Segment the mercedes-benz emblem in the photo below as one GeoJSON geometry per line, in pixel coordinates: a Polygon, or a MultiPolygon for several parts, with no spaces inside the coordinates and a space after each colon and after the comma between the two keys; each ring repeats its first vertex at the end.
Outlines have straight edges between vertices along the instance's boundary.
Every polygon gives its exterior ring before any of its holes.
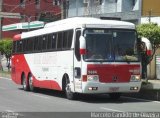
{"type": "Polygon", "coordinates": [[[115,82],[119,79],[118,78],[117,76],[113,76],[112,79],[113,82],[115,82]]]}

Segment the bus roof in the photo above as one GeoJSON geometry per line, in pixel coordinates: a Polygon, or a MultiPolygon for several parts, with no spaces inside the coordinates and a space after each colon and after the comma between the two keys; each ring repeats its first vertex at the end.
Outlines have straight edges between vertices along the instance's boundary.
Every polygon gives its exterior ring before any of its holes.
{"type": "Polygon", "coordinates": [[[135,25],[132,23],[127,22],[123,21],[111,20],[103,20],[98,18],[86,17],[72,17],[74,18],[69,18],[53,22],[49,23],[47,23],[44,27],[44,28],[28,32],[23,32],[21,36],[22,40],[24,38],[46,34],[53,33],[51,32],[56,32],[70,29],[79,28],[108,28],[131,29],[135,29],[135,25]]]}
{"type": "Polygon", "coordinates": [[[99,25],[103,24],[104,26],[104,24],[108,26],[108,27],[112,25],[113,26],[117,26],[119,28],[125,28],[134,29],[135,27],[136,26],[132,23],[122,21],[114,20],[103,20],[98,18],[88,17],[72,17],[74,18],[69,18],[53,22],[49,23],[44,26],[44,28],[53,27],[62,25],[66,25],[68,24],[72,26],[73,27],[78,25],[76,24],[81,25],[87,24],[94,25],[99,25]]]}

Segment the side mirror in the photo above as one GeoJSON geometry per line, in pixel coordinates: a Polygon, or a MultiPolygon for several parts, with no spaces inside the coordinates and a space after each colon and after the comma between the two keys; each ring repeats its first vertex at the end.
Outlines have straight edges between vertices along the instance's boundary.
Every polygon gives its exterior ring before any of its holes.
{"type": "Polygon", "coordinates": [[[86,41],[84,37],[82,36],[81,35],[79,39],[80,43],[80,54],[82,55],[86,54],[86,41]]]}

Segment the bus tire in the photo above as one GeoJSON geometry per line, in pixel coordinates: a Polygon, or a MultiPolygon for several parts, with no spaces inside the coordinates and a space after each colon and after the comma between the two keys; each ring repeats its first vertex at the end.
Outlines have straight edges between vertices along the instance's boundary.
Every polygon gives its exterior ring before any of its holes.
{"type": "Polygon", "coordinates": [[[120,98],[121,94],[122,93],[110,93],[109,95],[111,99],[116,100],[120,98]]]}
{"type": "Polygon", "coordinates": [[[23,90],[28,91],[29,89],[29,88],[26,77],[25,78],[25,74],[23,74],[22,77],[22,84],[23,90]]]}
{"type": "Polygon", "coordinates": [[[34,85],[33,84],[33,78],[32,74],[29,74],[28,78],[29,82],[29,87],[30,91],[34,91],[35,89],[34,85]]]}
{"type": "Polygon", "coordinates": [[[76,98],[76,94],[71,91],[71,87],[70,84],[69,79],[66,79],[65,82],[65,92],[66,98],[70,100],[74,100],[76,98]]]}

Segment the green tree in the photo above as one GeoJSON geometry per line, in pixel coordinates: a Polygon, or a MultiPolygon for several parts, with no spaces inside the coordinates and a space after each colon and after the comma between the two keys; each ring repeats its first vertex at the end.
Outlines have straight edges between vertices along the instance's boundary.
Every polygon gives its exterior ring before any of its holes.
{"type": "Polygon", "coordinates": [[[155,52],[160,46],[160,26],[156,25],[158,24],[152,23],[149,23],[145,24],[141,24],[137,26],[137,30],[139,37],[145,37],[149,39],[152,45],[153,50],[153,54],[151,59],[152,59],[154,54],[155,54],[155,52]]]}
{"type": "Polygon", "coordinates": [[[139,37],[139,38],[144,37],[148,38],[150,40],[152,47],[153,51],[151,52],[153,52],[151,56],[149,56],[144,52],[141,53],[142,57],[142,78],[146,78],[147,74],[146,75],[147,71],[147,66],[153,58],[154,55],[156,51],[160,46],[160,26],[156,25],[158,24],[151,23],[147,23],[149,24],[141,24],[137,26],[137,30],[139,37]]]}
{"type": "MultiPolygon", "coordinates": [[[[13,42],[11,38],[5,38],[1,40],[0,41],[0,51],[3,56],[4,54],[7,60],[7,63],[10,64],[10,60],[12,52],[11,49],[12,51],[12,44],[13,42]]],[[[9,70],[9,66],[8,64],[8,68],[9,70]]]]}

